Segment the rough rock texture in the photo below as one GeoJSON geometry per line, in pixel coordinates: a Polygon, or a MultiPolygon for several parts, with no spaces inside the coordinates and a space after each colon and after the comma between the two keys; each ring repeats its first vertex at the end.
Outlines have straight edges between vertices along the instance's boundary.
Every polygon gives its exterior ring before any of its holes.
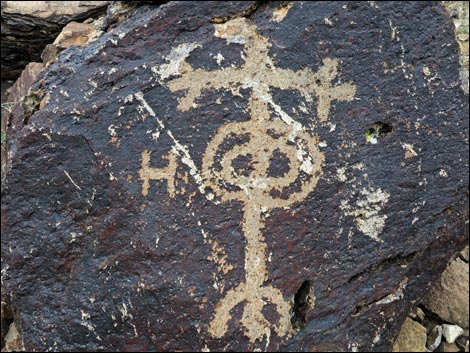
{"type": "Polygon", "coordinates": [[[65,26],[56,38],[53,43],[47,45],[41,54],[41,58],[46,66],[54,62],[58,54],[63,50],[72,46],[84,46],[101,35],[104,31],[97,29],[95,25],[87,23],[81,23],[72,21],[65,26]]]}
{"type": "Polygon", "coordinates": [[[1,133],[1,177],[2,187],[4,180],[4,176],[6,177],[7,168],[6,170],[7,162],[7,147],[6,142],[7,132],[6,134],[7,128],[7,120],[9,113],[11,110],[13,105],[6,102],[8,97],[9,89],[13,85],[13,81],[1,81],[1,123],[0,127],[1,133]]]}
{"type": "Polygon", "coordinates": [[[469,266],[458,257],[446,269],[439,280],[434,284],[432,288],[426,296],[424,300],[425,307],[436,314],[445,321],[456,324],[465,328],[469,328],[469,301],[468,297],[469,287],[469,266]]]}
{"type": "Polygon", "coordinates": [[[460,60],[461,66],[461,80],[463,89],[468,93],[469,91],[469,1],[444,1],[443,3],[448,11],[452,16],[454,21],[456,38],[460,48],[461,54],[460,60]]]}
{"type": "Polygon", "coordinates": [[[64,25],[71,21],[79,21],[105,12],[109,1],[68,1],[64,7],[64,1],[1,1],[1,65],[2,79],[16,79],[28,63],[35,61],[40,61],[40,55],[46,45],[52,43],[64,25]]]}
{"type": "Polygon", "coordinates": [[[45,66],[41,63],[29,63],[14,84],[10,87],[8,97],[5,102],[2,102],[2,162],[1,174],[2,190],[7,173],[8,151],[12,152],[15,148],[19,130],[23,127],[26,106],[23,105],[25,98],[29,93],[31,86],[41,71],[45,66]]]}
{"type": "Polygon", "coordinates": [[[426,352],[426,329],[419,323],[407,317],[393,346],[393,352],[426,352]]]}
{"type": "Polygon", "coordinates": [[[4,285],[2,299],[15,307],[15,320],[27,350],[200,350],[371,351],[390,350],[407,313],[468,238],[468,103],[459,81],[459,50],[451,18],[440,3],[400,2],[327,3],[171,2],[158,8],[145,6],[87,47],[66,49],[41,76],[34,88],[34,100],[41,109],[26,117],[28,124],[20,130],[2,203],[2,278],[4,285]]]}

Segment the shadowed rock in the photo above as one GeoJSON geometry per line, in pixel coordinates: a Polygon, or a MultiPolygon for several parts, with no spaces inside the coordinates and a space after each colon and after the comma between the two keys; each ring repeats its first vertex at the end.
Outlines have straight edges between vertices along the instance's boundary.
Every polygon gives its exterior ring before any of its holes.
{"type": "Polygon", "coordinates": [[[65,4],[60,1],[1,1],[1,54],[2,60],[1,67],[3,79],[16,79],[28,63],[35,61],[40,61],[40,55],[46,45],[52,43],[63,27],[70,21],[80,21],[106,12],[109,1],[69,1],[65,4]]]}

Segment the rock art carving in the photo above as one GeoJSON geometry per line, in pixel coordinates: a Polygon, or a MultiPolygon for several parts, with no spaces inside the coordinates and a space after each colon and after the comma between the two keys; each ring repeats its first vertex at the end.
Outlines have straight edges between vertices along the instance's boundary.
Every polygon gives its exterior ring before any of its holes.
{"type": "MultiPolygon", "coordinates": [[[[245,330],[245,335],[253,342],[271,334],[272,324],[265,319],[262,310],[269,303],[275,305],[280,318],[273,328],[280,337],[288,336],[291,330],[290,316],[291,305],[278,288],[264,284],[269,275],[266,264],[266,245],[262,231],[264,227],[263,215],[272,209],[289,206],[305,199],[315,187],[321,175],[325,157],[318,147],[319,140],[285,112],[272,99],[269,89],[273,87],[315,94],[317,98],[317,118],[321,121],[328,121],[331,101],[351,101],[357,88],[349,82],[332,86],[332,81],[337,75],[339,60],[326,58],[317,73],[308,68],[295,71],[276,67],[268,54],[270,44],[267,38],[259,34],[256,27],[242,17],[215,26],[215,36],[245,45],[245,63],[239,67],[228,67],[213,71],[194,69],[184,59],[199,45],[187,44],[188,50],[179,49],[183,54],[175,64],[171,74],[179,74],[180,77],[169,80],[166,86],[173,92],[184,91],[185,95],[179,101],[178,110],[187,111],[195,106],[204,89],[227,90],[237,93],[240,88],[251,90],[248,105],[250,121],[228,123],[220,127],[206,147],[200,172],[196,167],[190,156],[187,148],[178,142],[170,131],[165,131],[173,139],[174,145],[168,156],[169,164],[166,168],[150,168],[150,151],[142,152],[142,168],[139,174],[142,181],[142,195],[148,195],[150,179],[167,179],[169,196],[174,195],[174,181],[176,156],[191,169],[190,173],[199,185],[199,191],[215,203],[237,201],[243,204],[243,218],[241,227],[246,240],[245,261],[245,281],[227,292],[217,305],[208,330],[213,337],[222,338],[227,331],[232,309],[239,304],[245,305],[241,322],[245,330]],[[288,170],[281,175],[271,175],[269,168],[275,153],[283,155],[288,162],[288,170]],[[234,167],[234,162],[238,157],[249,161],[248,167],[241,171],[234,167]],[[270,107],[278,116],[270,113],[270,107]]],[[[136,97],[156,120],[162,130],[163,125],[139,92],[136,97]]]]}

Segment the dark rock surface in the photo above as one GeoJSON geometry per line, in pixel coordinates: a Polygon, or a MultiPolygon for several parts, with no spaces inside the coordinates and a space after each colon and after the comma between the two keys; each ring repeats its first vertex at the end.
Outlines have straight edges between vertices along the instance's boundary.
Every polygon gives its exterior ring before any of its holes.
{"type": "Polygon", "coordinates": [[[158,8],[145,6],[87,47],[67,49],[40,75],[34,99],[41,108],[25,118],[28,124],[20,131],[2,201],[2,300],[15,308],[15,322],[27,350],[190,350],[389,351],[410,308],[444,269],[449,258],[468,241],[468,99],[460,87],[458,49],[451,20],[440,3],[399,2],[258,4],[249,2],[171,2],[158,8]]]}
{"type": "Polygon", "coordinates": [[[16,79],[29,62],[40,61],[41,53],[47,44],[52,43],[63,27],[69,22],[82,20],[105,13],[109,1],[69,1],[65,4],[61,1],[1,1],[1,63],[2,79],[16,79]]]}

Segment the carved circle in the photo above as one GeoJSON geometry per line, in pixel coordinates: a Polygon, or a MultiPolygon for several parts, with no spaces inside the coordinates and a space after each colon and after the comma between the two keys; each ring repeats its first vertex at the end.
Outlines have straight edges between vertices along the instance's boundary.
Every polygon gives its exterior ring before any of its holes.
{"type": "Polygon", "coordinates": [[[320,177],[324,156],[319,150],[316,144],[317,139],[302,131],[294,132],[292,127],[279,120],[263,121],[265,120],[253,120],[242,122],[233,122],[221,126],[206,148],[202,165],[202,173],[206,183],[223,201],[237,200],[268,209],[287,206],[304,199],[314,188],[320,177]],[[288,171],[279,177],[269,176],[268,170],[275,150],[279,151],[289,160],[288,171]],[[252,156],[251,165],[251,172],[247,175],[237,173],[233,166],[234,160],[241,156],[248,156],[252,156]],[[249,141],[244,141],[224,149],[224,144],[235,136],[249,136],[249,141]],[[300,189],[290,193],[285,197],[277,197],[273,196],[276,192],[281,193],[284,188],[296,185],[300,183],[300,189]],[[301,175],[306,177],[301,181],[297,181],[301,175]]]}

